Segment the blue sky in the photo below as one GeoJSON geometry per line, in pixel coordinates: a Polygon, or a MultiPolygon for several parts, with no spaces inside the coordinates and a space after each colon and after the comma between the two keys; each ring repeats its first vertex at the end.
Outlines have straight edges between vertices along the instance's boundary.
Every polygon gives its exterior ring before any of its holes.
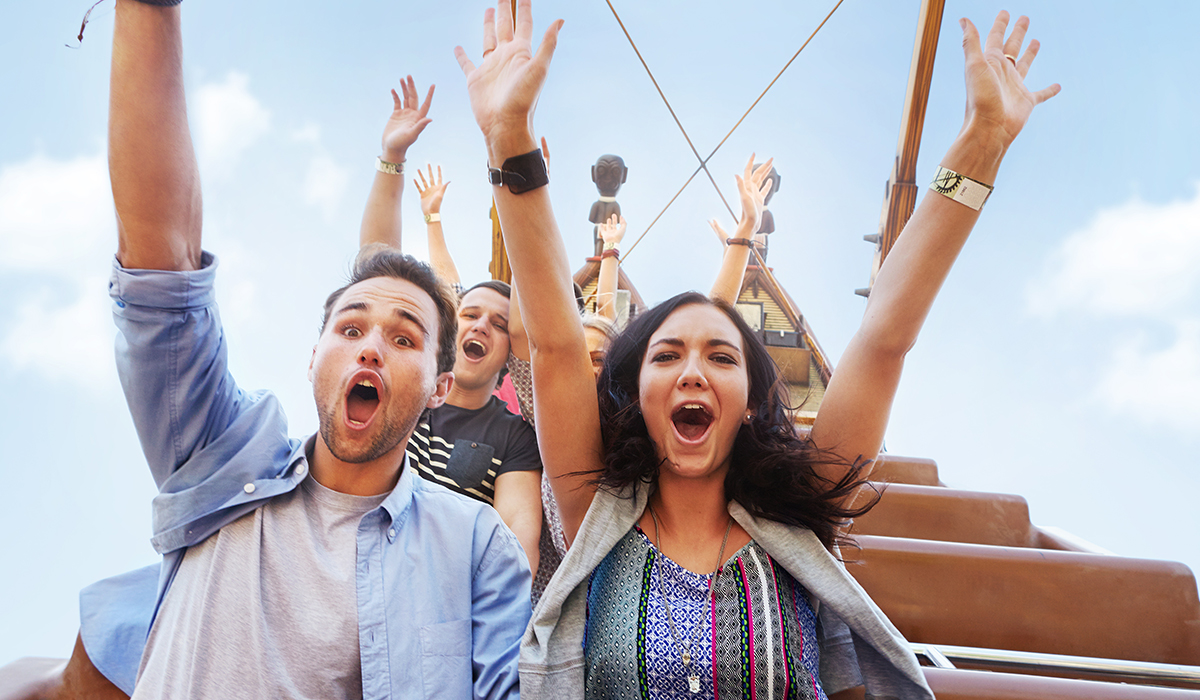
{"type": "MultiPolygon", "coordinates": [[[[1018,493],[1029,499],[1034,523],[1061,527],[1119,554],[1200,563],[1197,452],[1200,435],[1200,146],[1196,135],[1199,4],[1032,1],[1006,9],[1030,15],[1043,50],[1029,78],[1034,88],[1060,81],[1063,93],[1038,109],[1004,162],[991,200],[909,358],[887,436],[890,451],[938,460],[944,482],[960,488],[1018,493]]],[[[451,181],[442,218],[463,279],[484,278],[489,252],[483,148],[451,49],[458,42],[478,56],[482,2],[244,3],[186,0],[185,73],[205,192],[205,241],[220,258],[219,295],[230,341],[232,369],[243,386],[279,392],[299,437],[317,425],[305,373],[324,295],[340,283],[352,252],[392,87],[406,73],[438,86],[429,128],[409,154],[410,166],[438,162],[451,181]]],[[[76,591],[94,580],[156,560],[148,542],[152,487],[115,377],[105,281],[116,235],[104,157],[112,4],[97,7],[80,50],[68,49],[88,3],[20,3],[7,8],[0,32],[0,295],[0,439],[9,453],[0,470],[0,600],[0,665],[23,655],[66,656],[78,625],[76,591]]],[[[835,361],[861,318],[872,248],[860,238],[877,230],[885,181],[895,152],[918,3],[848,0],[709,165],[728,198],[747,153],[775,156],[783,183],[771,206],[776,222],[770,262],[835,361]]],[[[631,169],[618,201],[638,235],[695,168],[694,158],[602,0],[545,0],[535,7],[537,34],[555,17],[567,19],[535,125],[551,144],[552,198],[575,266],[590,248],[588,166],[602,153],[619,153],[631,169]]],[[[699,151],[709,152],[835,3],[765,1],[744,7],[702,1],[614,2],[699,151]]],[[[707,180],[696,179],[629,258],[625,269],[649,301],[710,284],[721,252],[704,220],[727,216],[707,180]]],[[[961,124],[963,99],[959,16],[987,28],[1000,5],[950,0],[946,10],[918,171],[926,181],[961,124]]],[[[406,250],[424,257],[420,211],[410,185],[405,210],[406,250]]]]}

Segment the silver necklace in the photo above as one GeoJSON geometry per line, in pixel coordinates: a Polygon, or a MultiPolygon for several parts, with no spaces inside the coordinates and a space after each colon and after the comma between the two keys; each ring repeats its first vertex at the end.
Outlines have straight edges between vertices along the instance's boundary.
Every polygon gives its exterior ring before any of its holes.
{"type": "MultiPolygon", "coordinates": [[[[668,618],[669,628],[675,645],[680,651],[680,657],[687,673],[688,686],[691,693],[696,694],[700,692],[700,676],[692,666],[691,648],[697,632],[702,625],[698,623],[693,629],[686,642],[681,639],[675,624],[669,601],[662,589],[662,573],[660,562],[663,555],[660,543],[659,525],[656,514],[652,506],[648,506],[655,529],[655,547],[658,551],[654,565],[656,570],[658,594],[663,603],[668,618]]],[[[722,542],[715,567],[708,584],[708,599],[711,603],[715,584],[723,568],[723,556],[733,522],[730,517],[722,542]]]]}

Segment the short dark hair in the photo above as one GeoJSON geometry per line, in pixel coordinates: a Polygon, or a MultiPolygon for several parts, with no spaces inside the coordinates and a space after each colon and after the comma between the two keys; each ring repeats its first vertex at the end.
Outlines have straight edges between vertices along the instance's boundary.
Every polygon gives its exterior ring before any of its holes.
{"type": "Polygon", "coordinates": [[[460,295],[460,299],[473,290],[480,288],[486,288],[496,292],[508,299],[511,299],[511,285],[502,281],[493,279],[480,282],[467,289],[460,295]]]}
{"type": "Polygon", "coordinates": [[[731,453],[731,465],[725,480],[725,497],[738,502],[755,516],[811,530],[829,548],[839,541],[838,528],[849,519],[866,512],[878,499],[857,510],[839,505],[866,482],[860,477],[867,462],[860,460],[850,463],[796,435],[786,386],[761,339],[728,302],[713,300],[697,292],[687,292],[667,300],[637,317],[611,344],[598,383],[598,390],[604,449],[604,465],[594,480],[599,485],[619,490],[639,482],[656,484],[661,463],[640,410],[638,390],[641,367],[651,336],[674,311],[687,305],[713,306],[729,318],[742,337],[749,383],[749,407],[754,413],[749,423],[740,426],[731,453]],[[822,477],[814,467],[820,464],[839,464],[848,468],[845,476],[835,483],[822,477]]]}
{"type": "Polygon", "coordinates": [[[397,249],[380,245],[364,247],[355,260],[348,282],[330,294],[325,303],[323,318],[320,329],[322,334],[335,305],[345,291],[355,284],[372,278],[385,277],[405,280],[417,286],[430,296],[436,308],[438,317],[437,342],[437,368],[439,373],[452,371],[456,356],[457,304],[452,289],[432,271],[429,265],[401,252],[397,249]]]}

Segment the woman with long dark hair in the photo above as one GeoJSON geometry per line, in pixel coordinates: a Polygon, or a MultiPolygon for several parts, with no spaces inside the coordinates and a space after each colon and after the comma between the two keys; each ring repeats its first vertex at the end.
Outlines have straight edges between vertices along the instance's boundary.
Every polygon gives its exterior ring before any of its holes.
{"type": "MultiPolygon", "coordinates": [[[[523,697],[818,697],[864,684],[867,697],[933,697],[905,640],[842,567],[836,555],[837,530],[852,513],[852,499],[878,453],[904,360],[990,189],[1003,157],[1036,105],[1057,93],[1057,85],[1032,93],[1023,82],[1039,46],[1034,40],[1022,54],[1028,19],[1018,19],[1006,39],[1009,15],[1000,12],[983,45],[972,23],[963,19],[967,104],[964,127],[942,160],[933,185],[879,270],[863,321],[829,383],[809,439],[796,438],[773,366],[761,343],[730,308],[693,293],[676,297],[641,317],[613,344],[597,387],[589,368],[580,322],[573,305],[565,250],[556,226],[532,129],[532,115],[562,24],[553,23],[534,54],[529,0],[520,0],[515,19],[506,0],[485,15],[483,58],[478,67],[458,48],[476,120],[485,137],[497,205],[514,274],[521,281],[524,317],[531,347],[541,454],[556,495],[570,549],[537,607],[522,645],[521,678],[523,697]]],[[[765,173],[748,166],[739,182],[744,226],[753,234],[761,212],[765,173]]]]}

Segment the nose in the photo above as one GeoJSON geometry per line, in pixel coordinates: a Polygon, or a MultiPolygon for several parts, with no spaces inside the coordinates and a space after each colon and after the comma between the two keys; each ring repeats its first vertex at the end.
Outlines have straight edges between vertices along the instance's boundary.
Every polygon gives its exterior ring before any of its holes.
{"type": "Polygon", "coordinates": [[[681,369],[681,373],[679,377],[679,387],[682,389],[707,389],[707,381],[702,370],[700,358],[696,355],[689,355],[685,363],[681,369]]]}
{"type": "Polygon", "coordinates": [[[364,335],[360,344],[360,349],[358,359],[358,363],[373,367],[381,367],[383,362],[380,345],[383,337],[381,332],[376,330],[364,335]]]}

